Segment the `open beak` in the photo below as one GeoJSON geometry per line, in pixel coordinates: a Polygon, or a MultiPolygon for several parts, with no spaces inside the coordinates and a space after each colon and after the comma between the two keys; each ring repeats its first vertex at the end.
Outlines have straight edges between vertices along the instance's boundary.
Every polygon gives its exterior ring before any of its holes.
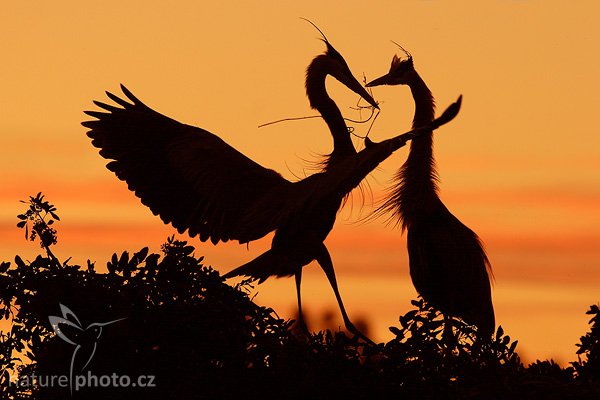
{"type": "Polygon", "coordinates": [[[386,74],[366,84],[366,87],[372,87],[376,86],[385,85],[389,84],[390,76],[389,74],[386,74]]]}

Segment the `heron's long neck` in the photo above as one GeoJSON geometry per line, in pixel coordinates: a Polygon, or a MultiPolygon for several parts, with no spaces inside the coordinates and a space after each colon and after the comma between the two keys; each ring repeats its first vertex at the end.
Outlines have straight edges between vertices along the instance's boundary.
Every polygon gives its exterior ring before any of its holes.
{"type": "Polygon", "coordinates": [[[307,70],[306,79],[306,91],[311,107],[319,112],[327,124],[333,137],[334,145],[333,151],[328,157],[326,161],[326,168],[352,154],[357,154],[353,145],[346,125],[341,112],[334,101],[328,96],[325,85],[325,81],[327,74],[326,64],[322,58],[317,57],[310,65],[307,70]]]}
{"type": "MultiPolygon", "coordinates": [[[[399,184],[397,191],[399,209],[398,210],[404,227],[410,226],[411,218],[433,206],[438,199],[437,192],[437,176],[433,148],[433,132],[425,132],[412,140],[409,156],[399,171],[397,177],[399,184]]],[[[413,129],[430,123],[434,119],[435,111],[435,103],[431,92],[420,76],[415,71],[415,76],[409,84],[415,103],[415,113],[413,121],[413,129]]]]}

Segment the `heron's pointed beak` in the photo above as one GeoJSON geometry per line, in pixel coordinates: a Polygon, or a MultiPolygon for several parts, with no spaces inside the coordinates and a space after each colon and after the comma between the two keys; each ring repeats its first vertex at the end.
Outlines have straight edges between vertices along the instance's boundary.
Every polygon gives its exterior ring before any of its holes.
{"type": "Polygon", "coordinates": [[[361,85],[362,91],[362,93],[359,93],[364,100],[365,100],[372,106],[376,109],[379,109],[379,105],[377,103],[367,91],[368,90],[364,89],[361,85]]]}
{"type": "Polygon", "coordinates": [[[360,96],[365,100],[372,106],[377,109],[380,109],[377,103],[363,86],[352,74],[347,68],[345,71],[334,71],[330,74],[333,77],[352,91],[360,96]]]}
{"type": "Polygon", "coordinates": [[[371,87],[383,85],[388,85],[390,81],[390,74],[386,74],[366,84],[366,87],[371,87]]]}
{"type": "Polygon", "coordinates": [[[351,81],[348,85],[349,88],[353,91],[359,95],[365,100],[372,106],[377,109],[379,109],[379,107],[377,103],[368,92],[362,85],[362,84],[352,77],[351,81]]]}

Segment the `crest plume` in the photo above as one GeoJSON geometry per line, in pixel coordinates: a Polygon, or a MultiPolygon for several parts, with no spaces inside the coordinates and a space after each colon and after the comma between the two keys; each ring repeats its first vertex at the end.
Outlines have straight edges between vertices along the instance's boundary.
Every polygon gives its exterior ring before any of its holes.
{"type": "Polygon", "coordinates": [[[322,40],[327,43],[329,43],[329,42],[325,35],[313,22],[308,19],[303,17],[299,17],[299,18],[304,20],[311,24],[322,36],[323,38],[322,40]]]}

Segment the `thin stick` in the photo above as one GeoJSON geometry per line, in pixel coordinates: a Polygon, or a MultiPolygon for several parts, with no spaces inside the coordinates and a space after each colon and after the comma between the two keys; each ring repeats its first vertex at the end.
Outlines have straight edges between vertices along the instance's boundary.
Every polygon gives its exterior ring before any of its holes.
{"type": "Polygon", "coordinates": [[[286,118],[274,121],[259,125],[258,128],[259,128],[271,125],[282,122],[300,120],[316,118],[322,118],[322,116],[318,115],[319,116],[316,115],[314,116],[294,117],[286,118]]]}
{"type": "MultiPolygon", "coordinates": [[[[282,119],[262,124],[257,127],[259,128],[271,125],[282,122],[301,120],[311,119],[316,118],[322,118],[322,116],[320,115],[314,115],[314,116],[292,117],[282,119]]],[[[365,108],[370,108],[372,111],[371,117],[370,115],[368,119],[362,121],[358,120],[353,120],[348,118],[344,118],[345,121],[351,122],[359,124],[365,123],[369,121],[373,116],[374,111],[373,113],[372,107],[362,107],[365,108]]]]}
{"type": "MultiPolygon", "coordinates": [[[[379,111],[376,113],[374,113],[375,116],[374,117],[365,136],[361,136],[354,133],[354,131],[350,131],[351,134],[356,137],[361,139],[365,139],[368,138],[370,132],[374,124],[374,123],[378,116],[380,112],[379,111]]],[[[367,122],[373,117],[373,113],[366,121],[363,122],[367,122]]],[[[363,123],[362,122],[358,122],[361,123],[363,123]]]]}

